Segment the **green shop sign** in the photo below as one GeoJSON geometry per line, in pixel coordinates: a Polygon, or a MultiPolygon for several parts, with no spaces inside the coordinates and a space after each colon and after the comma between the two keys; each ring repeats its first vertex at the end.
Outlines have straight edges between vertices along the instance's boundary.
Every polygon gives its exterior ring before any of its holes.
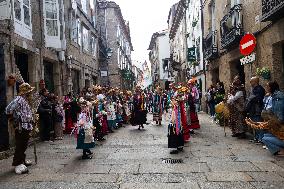
{"type": "Polygon", "coordinates": [[[187,59],[189,62],[193,62],[196,61],[196,54],[195,47],[190,47],[192,48],[188,48],[187,55],[187,59]]]}

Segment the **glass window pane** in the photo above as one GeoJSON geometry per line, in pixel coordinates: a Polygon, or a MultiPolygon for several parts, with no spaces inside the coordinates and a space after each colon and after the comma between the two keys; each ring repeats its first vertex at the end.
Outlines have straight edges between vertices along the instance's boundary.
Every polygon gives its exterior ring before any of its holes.
{"type": "Polygon", "coordinates": [[[14,3],[15,18],[20,21],[21,21],[21,8],[20,1],[19,0],[15,0],[14,3]]]}
{"type": "Polygon", "coordinates": [[[29,0],[23,0],[24,5],[28,6],[29,8],[29,0]]]}
{"type": "Polygon", "coordinates": [[[23,6],[24,12],[24,23],[29,26],[30,26],[30,11],[29,7],[25,6],[23,6]]]}
{"type": "Polygon", "coordinates": [[[53,19],[57,19],[57,10],[56,3],[46,3],[45,6],[46,4],[45,8],[46,14],[46,18],[53,19]]]}
{"type": "Polygon", "coordinates": [[[58,36],[58,29],[57,20],[48,20],[47,19],[46,24],[47,35],[52,36],[58,36]]]}

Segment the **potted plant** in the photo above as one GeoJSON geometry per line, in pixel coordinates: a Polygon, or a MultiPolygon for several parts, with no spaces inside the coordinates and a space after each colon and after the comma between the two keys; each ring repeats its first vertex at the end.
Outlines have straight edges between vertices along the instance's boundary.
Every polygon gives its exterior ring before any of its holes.
{"type": "Polygon", "coordinates": [[[9,86],[14,86],[16,82],[15,76],[13,75],[11,75],[9,76],[7,81],[9,86]]]}
{"type": "Polygon", "coordinates": [[[257,75],[262,77],[263,78],[268,80],[269,78],[270,80],[270,76],[271,76],[269,68],[265,67],[261,68],[257,68],[256,73],[257,75]]]}

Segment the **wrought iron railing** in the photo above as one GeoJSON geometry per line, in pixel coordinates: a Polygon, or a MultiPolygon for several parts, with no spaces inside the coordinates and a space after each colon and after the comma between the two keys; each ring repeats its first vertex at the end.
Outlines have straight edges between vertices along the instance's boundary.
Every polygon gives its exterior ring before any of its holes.
{"type": "Polygon", "coordinates": [[[210,31],[208,35],[205,37],[204,42],[204,58],[207,60],[213,59],[217,57],[218,53],[217,42],[217,32],[216,30],[214,31],[210,31]]]}
{"type": "Polygon", "coordinates": [[[221,31],[221,47],[222,49],[226,49],[239,43],[240,39],[243,34],[242,12],[242,5],[240,4],[238,4],[233,7],[230,10],[228,14],[224,16],[220,23],[221,31]]]}
{"type": "Polygon", "coordinates": [[[261,20],[264,21],[272,20],[276,20],[276,19],[284,17],[283,10],[284,12],[284,0],[262,0],[262,16],[261,20]]]}

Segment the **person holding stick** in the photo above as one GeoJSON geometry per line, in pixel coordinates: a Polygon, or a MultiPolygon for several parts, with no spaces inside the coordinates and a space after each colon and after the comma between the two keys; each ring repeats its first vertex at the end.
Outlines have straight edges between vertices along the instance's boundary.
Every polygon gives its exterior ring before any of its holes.
{"type": "Polygon", "coordinates": [[[32,99],[32,93],[35,88],[30,86],[28,83],[22,83],[19,87],[18,97],[17,95],[6,108],[6,114],[11,118],[13,118],[13,122],[15,130],[15,151],[12,165],[15,166],[15,174],[21,174],[28,173],[28,166],[32,164],[32,162],[26,159],[25,151],[26,151],[30,137],[30,134],[33,129],[34,119],[32,108],[29,103],[32,99]]]}

